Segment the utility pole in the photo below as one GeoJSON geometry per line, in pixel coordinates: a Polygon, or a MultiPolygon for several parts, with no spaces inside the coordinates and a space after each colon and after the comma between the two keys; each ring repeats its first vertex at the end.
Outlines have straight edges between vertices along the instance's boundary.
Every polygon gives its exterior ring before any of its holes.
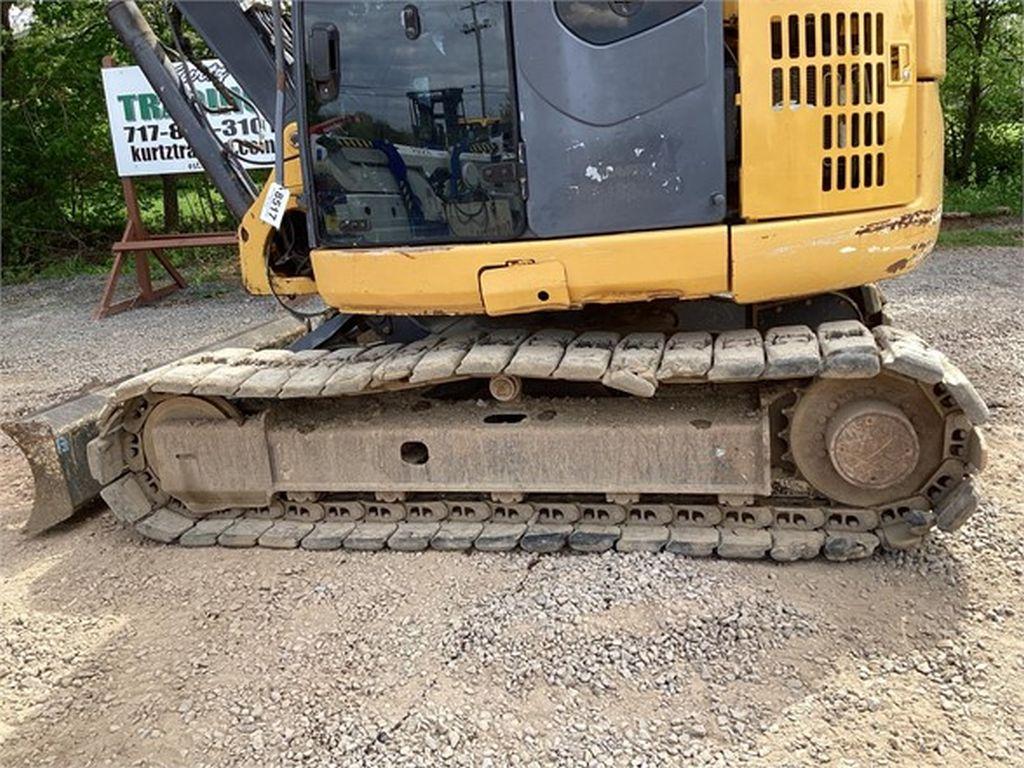
{"type": "Polygon", "coordinates": [[[484,75],[481,38],[480,32],[484,29],[492,27],[490,19],[478,20],[477,11],[477,6],[486,4],[488,0],[471,0],[467,5],[461,6],[460,10],[469,10],[472,15],[472,23],[463,24],[462,30],[464,34],[474,34],[477,52],[481,114],[481,118],[486,118],[486,105],[484,75]]]}

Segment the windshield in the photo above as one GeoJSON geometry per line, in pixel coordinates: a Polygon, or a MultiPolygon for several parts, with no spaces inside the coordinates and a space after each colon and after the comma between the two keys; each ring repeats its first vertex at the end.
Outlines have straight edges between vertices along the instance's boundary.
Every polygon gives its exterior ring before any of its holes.
{"type": "Polygon", "coordinates": [[[308,131],[313,158],[313,183],[321,242],[328,245],[351,246],[511,239],[520,234],[525,225],[518,164],[514,98],[509,68],[505,3],[492,0],[433,0],[417,4],[389,2],[305,2],[304,21],[308,131]]]}

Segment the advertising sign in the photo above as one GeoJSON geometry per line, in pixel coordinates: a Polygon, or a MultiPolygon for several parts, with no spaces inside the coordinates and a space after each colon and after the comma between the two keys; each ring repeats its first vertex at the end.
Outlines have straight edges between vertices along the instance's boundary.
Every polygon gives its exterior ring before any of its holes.
{"type": "MultiPolygon", "coordinates": [[[[201,166],[139,67],[103,68],[102,72],[107,109],[118,174],[122,177],[203,172],[201,166]]],[[[247,168],[273,167],[275,150],[272,124],[246,102],[236,99],[237,109],[231,109],[227,100],[201,72],[190,66],[191,79],[197,97],[216,112],[205,114],[215,133],[241,160],[247,168]]],[[[231,92],[243,94],[236,82],[218,60],[205,60],[204,64],[231,92]]],[[[185,63],[175,65],[184,83],[185,63]]]]}

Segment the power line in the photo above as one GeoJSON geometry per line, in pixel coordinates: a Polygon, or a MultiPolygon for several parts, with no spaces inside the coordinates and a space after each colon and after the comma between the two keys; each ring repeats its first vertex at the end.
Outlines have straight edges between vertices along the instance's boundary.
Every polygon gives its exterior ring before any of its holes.
{"type": "Polygon", "coordinates": [[[492,22],[488,19],[478,20],[477,7],[486,4],[488,0],[471,0],[468,4],[460,7],[460,10],[470,10],[472,17],[472,23],[463,24],[462,30],[463,34],[474,34],[477,52],[478,70],[480,85],[479,89],[481,109],[481,117],[486,118],[487,114],[486,105],[483,59],[482,53],[481,30],[492,27],[492,22]]]}

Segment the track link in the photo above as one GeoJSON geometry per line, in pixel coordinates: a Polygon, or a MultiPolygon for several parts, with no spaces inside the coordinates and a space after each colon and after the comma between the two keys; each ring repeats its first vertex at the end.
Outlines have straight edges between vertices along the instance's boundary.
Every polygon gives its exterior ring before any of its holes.
{"type": "Polygon", "coordinates": [[[456,330],[411,343],[310,351],[229,349],[194,355],[130,379],[116,388],[100,422],[100,435],[89,445],[89,468],[103,487],[102,495],[118,519],[149,539],[193,547],[202,546],[413,551],[426,549],[536,552],[664,551],[687,555],[787,561],[817,557],[843,561],[870,556],[877,548],[904,549],[917,545],[933,526],[948,531],[957,529],[978,506],[974,478],[985,465],[985,444],[978,428],[988,417],[987,407],[963,374],[939,352],[913,334],[883,325],[870,330],[854,320],[823,323],[816,332],[805,326],[717,333],[627,334],[557,330],[456,330]],[[485,495],[302,494],[276,499],[269,507],[237,508],[198,516],[163,491],[145,459],[142,432],[153,401],[175,395],[191,395],[234,404],[365,395],[474,378],[491,379],[494,394],[516,392],[520,379],[596,382],[638,397],[653,397],[661,387],[691,384],[761,384],[799,391],[818,379],[873,379],[882,374],[912,381],[927,394],[944,421],[943,460],[938,470],[910,496],[890,503],[860,507],[838,504],[808,486],[798,472],[791,473],[794,487],[771,497],[744,500],[666,497],[595,501],[590,497],[496,500],[485,495]]]}

